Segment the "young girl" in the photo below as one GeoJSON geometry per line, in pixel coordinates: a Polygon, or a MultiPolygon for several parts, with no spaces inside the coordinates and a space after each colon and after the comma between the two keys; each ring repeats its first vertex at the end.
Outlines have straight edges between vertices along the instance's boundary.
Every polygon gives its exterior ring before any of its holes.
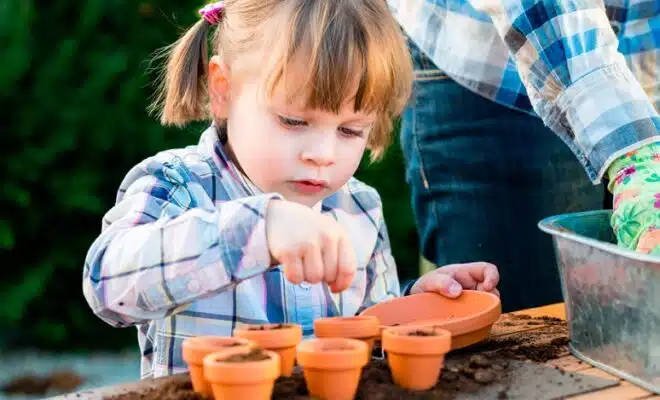
{"type": "MultiPolygon", "coordinates": [[[[406,45],[383,0],[230,0],[205,7],[200,13],[202,18],[171,48],[158,108],[163,123],[181,125],[193,120],[209,119],[213,121],[196,146],[162,152],[133,167],[121,185],[115,206],[104,216],[102,233],[88,251],[84,272],[84,294],[95,314],[115,327],[138,326],[143,377],[156,377],[185,371],[180,345],[185,338],[197,335],[231,335],[235,325],[243,323],[289,322],[301,324],[306,335],[313,334],[313,319],[326,316],[353,315],[372,304],[401,295],[378,192],[352,177],[366,148],[376,160],[389,144],[392,118],[400,113],[411,93],[412,71],[406,45]],[[213,45],[215,55],[208,59],[206,36],[211,27],[216,29],[213,45]]],[[[446,266],[423,276],[404,292],[436,291],[455,298],[464,287],[496,292],[497,269],[488,263],[446,266]]]]}

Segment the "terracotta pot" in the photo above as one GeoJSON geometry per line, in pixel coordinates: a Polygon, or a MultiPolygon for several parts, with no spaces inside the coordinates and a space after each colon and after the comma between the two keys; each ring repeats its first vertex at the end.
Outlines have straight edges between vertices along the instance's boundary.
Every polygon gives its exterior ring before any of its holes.
{"type": "Polygon", "coordinates": [[[295,324],[263,324],[261,325],[245,325],[235,328],[234,332],[234,336],[247,339],[255,343],[259,346],[265,349],[277,352],[281,361],[281,375],[287,377],[291,376],[295,361],[296,347],[302,340],[302,326],[295,324]]]}
{"type": "Polygon", "coordinates": [[[266,400],[271,398],[275,381],[280,375],[280,359],[276,352],[264,350],[258,347],[240,347],[236,348],[226,348],[218,352],[208,354],[204,359],[204,376],[211,386],[214,399],[235,399],[266,400]],[[238,361],[234,359],[252,355],[255,359],[246,359],[238,361]]]}
{"type": "Polygon", "coordinates": [[[434,326],[420,326],[413,327],[403,327],[389,328],[383,331],[382,344],[384,349],[387,353],[387,357],[393,380],[397,385],[410,390],[427,390],[434,386],[439,378],[444,361],[444,357],[451,347],[451,332],[434,326]]]}
{"type": "Polygon", "coordinates": [[[433,324],[450,331],[452,335],[452,349],[458,349],[484,340],[488,335],[492,326],[499,318],[501,314],[501,303],[499,297],[490,293],[470,290],[465,290],[457,299],[450,299],[435,293],[422,293],[398,298],[377,304],[363,311],[362,315],[375,316],[379,318],[383,329],[396,325],[403,326],[408,325],[433,324]]]}
{"type": "Polygon", "coordinates": [[[254,344],[246,339],[217,336],[200,336],[185,339],[182,344],[182,352],[184,360],[188,365],[193,388],[196,392],[208,395],[211,395],[211,387],[204,378],[203,367],[203,361],[205,356],[211,353],[228,348],[240,346],[254,347],[254,344]]]}
{"type": "Polygon", "coordinates": [[[356,393],[362,369],[367,363],[369,359],[368,346],[363,340],[344,338],[317,338],[302,342],[297,348],[297,354],[298,362],[302,368],[309,393],[312,397],[325,400],[352,400],[356,393]]]}
{"type": "Polygon", "coordinates": [[[379,319],[374,316],[355,316],[351,317],[331,317],[318,319],[314,321],[314,333],[317,338],[347,338],[363,340],[369,346],[368,351],[370,355],[374,345],[375,339],[379,338],[381,329],[379,319]]]}

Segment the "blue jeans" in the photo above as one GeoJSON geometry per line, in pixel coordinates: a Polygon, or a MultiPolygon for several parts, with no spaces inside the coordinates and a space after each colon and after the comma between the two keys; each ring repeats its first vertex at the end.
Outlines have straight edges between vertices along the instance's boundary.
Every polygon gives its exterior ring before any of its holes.
{"type": "Polygon", "coordinates": [[[537,222],[544,217],[562,213],[602,208],[605,197],[604,185],[595,186],[589,181],[582,167],[567,146],[537,118],[502,106],[469,91],[447,77],[413,45],[410,45],[417,74],[414,96],[402,119],[401,143],[406,165],[406,179],[411,189],[412,204],[423,255],[436,265],[477,261],[487,261],[499,266],[501,278],[499,287],[504,311],[510,311],[563,301],[551,238],[537,228],[537,222]]]}

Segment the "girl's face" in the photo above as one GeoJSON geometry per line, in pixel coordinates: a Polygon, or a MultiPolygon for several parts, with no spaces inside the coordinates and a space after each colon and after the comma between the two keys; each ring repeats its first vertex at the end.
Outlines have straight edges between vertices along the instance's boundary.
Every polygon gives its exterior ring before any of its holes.
{"type": "MultiPolygon", "coordinates": [[[[244,79],[240,82],[232,82],[227,67],[215,56],[210,62],[209,75],[209,89],[214,117],[227,120],[228,146],[233,160],[256,186],[265,192],[278,192],[288,200],[312,207],[323,199],[336,191],[352,177],[358,167],[366,146],[369,133],[376,120],[376,114],[354,113],[352,100],[349,95],[338,113],[307,109],[301,103],[303,99],[295,99],[291,102],[286,101],[286,93],[280,85],[270,99],[264,99],[261,82],[244,79]]],[[[294,77],[284,77],[288,80],[294,77]]]]}

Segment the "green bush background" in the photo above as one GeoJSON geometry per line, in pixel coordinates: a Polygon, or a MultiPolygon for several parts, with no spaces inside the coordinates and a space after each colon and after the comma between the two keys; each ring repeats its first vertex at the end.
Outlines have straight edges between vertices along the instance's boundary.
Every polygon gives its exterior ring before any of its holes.
{"type": "MultiPolygon", "coordinates": [[[[184,130],[164,129],[144,111],[152,93],[153,75],[148,74],[148,61],[155,50],[174,41],[184,28],[195,21],[200,1],[174,0],[143,2],[132,0],[54,0],[50,2],[29,0],[9,0],[0,3],[0,40],[3,56],[0,65],[0,96],[3,118],[0,150],[3,163],[0,232],[0,252],[3,262],[0,283],[0,350],[20,346],[74,350],[94,348],[116,348],[135,344],[136,329],[112,329],[93,315],[84,300],[81,288],[81,271],[88,246],[99,232],[102,214],[113,204],[117,187],[124,175],[132,165],[162,149],[195,143],[203,126],[198,124],[184,130]]],[[[418,252],[399,146],[396,142],[383,162],[360,169],[358,177],[380,189],[401,278],[410,278],[417,272],[418,252]]]]}

